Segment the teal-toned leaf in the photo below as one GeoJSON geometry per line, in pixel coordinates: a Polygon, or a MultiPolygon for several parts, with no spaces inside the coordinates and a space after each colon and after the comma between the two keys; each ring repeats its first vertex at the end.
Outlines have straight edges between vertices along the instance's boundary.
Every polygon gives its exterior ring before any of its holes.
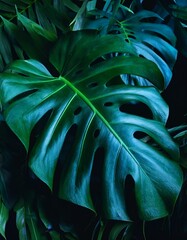
{"type": "MultiPolygon", "coordinates": [[[[154,62],[158,67],[162,73],[164,77],[164,88],[167,87],[172,77],[172,70],[176,60],[177,56],[177,51],[175,47],[176,42],[176,38],[174,32],[170,27],[163,23],[158,23],[149,19],[163,20],[159,15],[151,11],[139,11],[136,13],[132,13],[129,11],[124,10],[124,8],[120,1],[115,1],[115,7],[111,1],[106,1],[106,7],[104,6],[102,11],[98,9],[90,11],[91,17],[81,14],[81,16],[76,22],[74,26],[74,30],[87,29],[97,29],[102,33],[111,32],[122,33],[123,35],[124,41],[129,42],[139,55],[145,58],[154,62]],[[118,11],[122,9],[122,13],[118,11]],[[96,19],[93,22],[93,17],[96,19]]],[[[122,76],[123,79],[126,78],[126,82],[141,86],[154,85],[154,83],[150,83],[145,79],[137,77],[131,76],[122,76]]]]}
{"type": "MultiPolygon", "coordinates": [[[[166,88],[167,87],[172,77],[172,71],[177,55],[177,51],[175,48],[176,38],[171,28],[164,24],[151,22],[150,21],[146,22],[147,19],[151,18],[159,18],[158,14],[148,11],[141,11],[125,19],[120,22],[121,31],[124,35],[124,39],[132,44],[132,46],[136,49],[138,54],[143,57],[152,61],[158,66],[164,77],[165,86],[163,87],[166,88]]],[[[114,27],[113,30],[120,29],[114,27]]],[[[145,85],[147,85],[145,80],[145,85]]]]}
{"type": "MultiPolygon", "coordinates": [[[[135,197],[138,207],[139,216],[144,219],[150,219],[165,216],[172,207],[180,188],[182,180],[182,175],[177,164],[169,159],[165,153],[170,154],[170,158],[177,157],[177,148],[160,122],[125,113],[119,110],[122,105],[134,100],[142,102],[150,107],[155,119],[165,121],[166,110],[163,102],[154,88],[137,88],[120,85],[105,87],[110,79],[106,70],[99,78],[98,86],[92,88],[92,84],[98,81],[98,75],[94,80],[94,74],[82,80],[70,81],[62,77],[57,78],[31,77],[25,77],[15,74],[6,74],[2,75],[3,81],[1,90],[4,104],[22,93],[27,93],[27,96],[19,98],[5,110],[5,117],[7,122],[22,141],[28,147],[30,134],[34,126],[46,112],[52,111],[43,131],[31,153],[29,164],[34,173],[52,189],[54,177],[58,160],[62,146],[66,143],[66,136],[73,126],[77,128],[71,149],[64,160],[64,166],[61,170],[61,177],[58,195],[62,198],[95,211],[90,193],[90,178],[96,152],[101,148],[103,152],[102,163],[103,172],[102,177],[103,192],[102,201],[104,205],[103,210],[105,217],[124,220],[129,220],[124,191],[124,186],[127,176],[131,176],[135,185],[135,197]],[[146,133],[164,150],[164,154],[153,147],[134,137],[136,131],[146,133]],[[159,173],[155,176],[155,170],[159,173]],[[13,114],[16,110],[17,115],[13,114]]],[[[20,74],[22,66],[26,62],[20,62],[20,74]]]]}
{"type": "Polygon", "coordinates": [[[86,7],[87,9],[87,11],[91,11],[95,9],[96,7],[96,5],[97,1],[95,0],[90,1],[88,2],[86,7]]]}
{"type": "MultiPolygon", "coordinates": [[[[99,56],[105,56],[106,54],[118,52],[119,53],[125,53],[126,57],[119,57],[117,61],[121,62],[122,66],[127,66],[126,70],[128,74],[132,73],[144,77],[157,87],[162,90],[164,86],[164,80],[159,70],[153,62],[139,57],[134,57],[133,63],[130,55],[137,55],[135,49],[132,45],[128,43],[123,40],[123,35],[113,35],[97,36],[95,32],[90,31],[89,33],[84,36],[84,31],[79,31],[70,34],[57,43],[57,44],[53,51],[52,51],[50,60],[51,62],[59,72],[59,73],[68,78],[68,76],[72,74],[72,69],[74,74],[76,74],[76,77],[80,77],[78,73],[82,71],[86,72],[89,64],[91,64],[99,58],[99,56]],[[86,53],[86,55],[81,55],[82,51],[86,53]],[[82,35],[84,38],[84,43],[82,43],[82,35]]],[[[98,72],[97,74],[102,73],[102,65],[98,64],[95,68],[88,69],[88,71],[98,72]]],[[[115,71],[113,71],[115,67],[115,59],[113,59],[106,64],[111,64],[111,70],[114,73],[109,73],[116,75],[115,71]]],[[[103,68],[106,66],[103,64],[103,68]]],[[[84,74],[87,75],[87,73],[84,74]]]]}
{"type": "Polygon", "coordinates": [[[110,240],[128,240],[133,239],[133,234],[132,228],[133,224],[129,222],[125,222],[115,221],[117,222],[113,222],[103,223],[100,228],[98,233],[97,240],[107,239],[110,240]]]}
{"type": "Polygon", "coordinates": [[[16,223],[19,234],[19,239],[22,240],[43,240],[48,239],[45,230],[41,224],[39,219],[38,216],[29,203],[25,203],[23,207],[19,208],[16,212],[16,223]]]}
{"type": "Polygon", "coordinates": [[[61,75],[57,77],[50,75],[47,69],[36,60],[16,61],[1,75],[2,83],[0,89],[5,118],[7,123],[29,151],[29,166],[38,178],[48,185],[51,191],[57,174],[59,179],[55,188],[60,198],[89,209],[95,212],[100,208],[102,217],[108,219],[129,220],[133,218],[130,208],[136,208],[135,212],[140,218],[148,220],[159,218],[165,216],[172,211],[175,202],[180,190],[182,182],[182,173],[179,165],[175,161],[179,156],[178,148],[164,126],[168,116],[168,108],[157,90],[152,87],[139,87],[127,86],[119,78],[119,74],[131,74],[140,76],[161,85],[162,76],[154,63],[143,58],[138,57],[130,53],[129,45],[119,46],[120,52],[129,54],[115,54],[113,45],[117,47],[110,39],[111,51],[108,46],[104,46],[101,36],[101,46],[99,46],[99,38],[91,34],[93,40],[98,44],[89,51],[90,41],[90,33],[76,32],[63,38],[60,42],[65,44],[64,48],[58,43],[51,55],[51,63],[59,70],[61,75]],[[143,104],[150,110],[151,116],[146,118],[143,114],[129,113],[129,105],[135,102],[143,104]],[[32,149],[29,144],[31,133],[38,122],[43,124],[32,149]],[[138,135],[145,135],[152,139],[153,144],[138,135]],[[84,56],[80,56],[81,49],[88,50],[84,56]],[[134,206],[130,204],[129,195],[134,199],[134,206]],[[95,173],[98,179],[97,190],[95,186],[95,173]],[[70,49],[66,48],[71,41],[70,49]],[[81,60],[77,61],[79,55],[81,60]],[[113,57],[108,53],[113,53],[113,57]],[[95,169],[99,169],[97,173],[95,169]]]}
{"type": "Polygon", "coordinates": [[[26,209],[22,208],[18,210],[17,209],[16,216],[16,223],[19,234],[19,239],[22,240],[29,240],[30,238],[30,236],[26,222],[25,215],[25,210],[26,209]]]}
{"type": "Polygon", "coordinates": [[[0,201],[0,234],[5,238],[6,238],[5,234],[5,230],[6,226],[9,216],[9,211],[4,205],[1,199],[0,201]]]}

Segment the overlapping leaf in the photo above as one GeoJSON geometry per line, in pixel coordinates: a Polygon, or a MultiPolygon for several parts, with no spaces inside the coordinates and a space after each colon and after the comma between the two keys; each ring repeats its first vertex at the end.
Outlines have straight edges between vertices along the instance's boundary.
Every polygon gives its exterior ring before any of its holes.
{"type": "MultiPolygon", "coordinates": [[[[177,52],[175,48],[174,48],[176,40],[175,36],[171,28],[164,24],[152,22],[147,20],[151,18],[159,18],[159,15],[152,12],[146,11],[145,10],[139,12],[124,20],[119,21],[120,27],[120,31],[124,33],[124,39],[132,44],[132,45],[136,50],[139,55],[144,57],[156,63],[160,70],[164,76],[165,88],[167,87],[171,79],[172,75],[172,70],[177,56],[177,52]]],[[[134,85],[147,85],[146,81],[142,79],[138,79],[135,77],[130,79],[134,85]]],[[[129,79],[125,76],[123,76],[124,81],[128,83],[129,79]]],[[[115,28],[113,29],[119,30],[119,28],[115,28]]]]}
{"type": "Polygon", "coordinates": [[[9,211],[8,210],[5,206],[2,201],[2,199],[0,199],[0,233],[5,239],[5,230],[9,215],[9,211]]]}
{"type": "Polygon", "coordinates": [[[119,79],[115,78],[121,74],[130,74],[137,75],[149,80],[159,87],[163,88],[163,77],[156,65],[151,61],[135,56],[130,44],[120,40],[120,35],[116,36],[108,35],[101,37],[94,33],[80,32],[69,33],[59,41],[51,54],[51,62],[59,72],[61,76],[53,77],[42,64],[34,60],[21,61],[15,61],[5,73],[1,74],[1,100],[5,109],[4,115],[8,124],[20,139],[27,149],[29,149],[29,141],[32,130],[43,117],[47,116],[40,133],[34,146],[30,151],[29,166],[35,174],[53,190],[54,179],[58,176],[55,188],[58,192],[59,197],[97,212],[98,208],[97,198],[104,218],[111,219],[130,220],[132,216],[130,208],[135,208],[138,216],[143,219],[149,220],[167,215],[172,209],[178,195],[182,181],[182,174],[179,167],[172,159],[178,159],[178,148],[172,140],[164,127],[168,114],[168,109],[157,91],[151,87],[135,87],[127,86],[119,79]],[[128,104],[133,101],[140,102],[147,106],[153,114],[151,119],[128,113],[128,104]],[[145,134],[152,138],[160,150],[136,137],[136,132],[145,134]],[[94,188],[94,175],[99,165],[97,175],[99,183],[99,191],[94,188]],[[126,53],[113,58],[103,57],[112,52],[126,53]],[[135,206],[131,206],[128,199],[129,193],[133,197],[135,206]],[[106,38],[108,44],[104,45],[106,38]]]}
{"type": "MultiPolygon", "coordinates": [[[[164,76],[164,89],[168,86],[172,76],[172,71],[177,55],[177,50],[173,47],[175,47],[176,39],[174,34],[171,28],[161,22],[161,17],[155,13],[150,11],[141,11],[133,13],[131,9],[126,7],[118,1],[115,1],[115,6],[110,2],[112,1],[107,1],[102,10],[96,8],[90,10],[86,8],[86,1],[84,7],[85,9],[81,15],[79,11],[78,13],[80,16],[76,20],[74,25],[74,29],[78,30],[83,29],[97,29],[104,33],[109,32],[114,32],[118,33],[120,32],[124,34],[124,41],[130,42],[139,55],[156,63],[158,67],[164,76]],[[95,21],[92,20],[93,16],[95,17],[95,21]],[[159,22],[155,21],[159,19],[159,22]]],[[[122,75],[123,81],[127,84],[144,86],[147,85],[151,85],[146,79],[131,75],[122,75]]]]}
{"type": "MultiPolygon", "coordinates": [[[[0,15],[8,20],[15,20],[17,16],[17,13],[18,12],[22,14],[26,17],[42,26],[43,28],[48,30],[52,32],[56,32],[56,27],[57,27],[63,31],[66,31],[69,23],[71,20],[70,16],[67,15],[68,10],[64,8],[66,7],[65,6],[71,9],[74,7],[75,10],[76,5],[71,2],[73,1],[69,0],[62,1],[40,0],[41,1],[35,0],[30,0],[24,1],[14,0],[8,1],[10,0],[2,0],[0,4],[0,15]]],[[[79,9],[77,6],[76,10],[78,11],[79,9]]]]}
{"type": "Polygon", "coordinates": [[[55,41],[57,37],[57,30],[63,33],[69,30],[69,25],[73,18],[73,17],[68,16],[69,9],[67,7],[72,8],[71,1],[64,1],[63,4],[58,1],[7,1],[5,0],[0,2],[0,37],[1,41],[0,50],[0,71],[2,72],[5,66],[10,63],[14,59],[23,59],[28,57],[37,59],[43,62],[46,57],[45,51],[50,48],[48,42],[55,41]],[[17,19],[19,23],[15,23],[17,19]]]}
{"type": "Polygon", "coordinates": [[[36,240],[44,240],[48,239],[47,234],[48,236],[48,233],[42,224],[41,225],[40,219],[37,215],[37,214],[30,201],[27,201],[22,207],[16,211],[16,224],[19,231],[19,239],[22,240],[31,240],[29,239],[36,240]]]}
{"type": "Polygon", "coordinates": [[[175,27],[174,29],[177,36],[178,44],[177,46],[180,52],[186,57],[187,57],[187,20],[187,3],[183,2],[179,2],[179,4],[177,0],[177,4],[170,5],[171,14],[175,17],[175,27]]]}

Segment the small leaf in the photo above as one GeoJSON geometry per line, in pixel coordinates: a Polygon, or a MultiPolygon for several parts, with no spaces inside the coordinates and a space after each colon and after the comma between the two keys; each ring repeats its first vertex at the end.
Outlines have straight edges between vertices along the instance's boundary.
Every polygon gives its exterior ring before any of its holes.
{"type": "Polygon", "coordinates": [[[28,18],[27,18],[21,14],[17,11],[18,20],[22,23],[33,38],[34,39],[37,41],[38,40],[37,36],[40,35],[50,41],[53,41],[57,39],[57,37],[54,33],[54,32],[49,31],[45,29],[41,26],[38,24],[37,24],[28,18]]]}
{"type": "Polygon", "coordinates": [[[41,223],[39,218],[37,214],[34,210],[33,208],[32,197],[30,198],[32,199],[26,200],[23,203],[24,205],[18,209],[16,211],[16,222],[17,228],[19,232],[19,239],[22,240],[44,240],[48,239],[47,236],[47,232],[45,232],[45,229],[41,223]]]}
{"type": "Polygon", "coordinates": [[[1,199],[0,201],[0,233],[6,240],[5,231],[6,226],[9,216],[9,211],[4,205],[1,199]]]}

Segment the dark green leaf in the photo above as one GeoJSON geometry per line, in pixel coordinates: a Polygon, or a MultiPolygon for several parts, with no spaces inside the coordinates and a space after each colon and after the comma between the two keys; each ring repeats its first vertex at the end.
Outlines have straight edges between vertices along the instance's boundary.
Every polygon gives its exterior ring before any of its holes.
{"type": "Polygon", "coordinates": [[[0,234],[5,238],[6,238],[5,235],[5,230],[6,226],[9,216],[9,212],[8,210],[4,205],[1,199],[0,202],[0,234]]]}
{"type": "Polygon", "coordinates": [[[47,237],[47,233],[44,228],[40,221],[40,219],[37,214],[34,208],[34,203],[32,203],[32,196],[30,199],[23,201],[23,202],[22,206],[17,209],[16,212],[16,223],[19,234],[19,239],[22,240],[44,240],[48,239],[47,237]]]}
{"type": "Polygon", "coordinates": [[[170,5],[170,7],[172,10],[172,15],[175,17],[180,19],[181,20],[187,20],[187,2],[185,6],[170,5]]]}
{"type": "MultiPolygon", "coordinates": [[[[33,41],[33,40],[29,34],[25,30],[24,32],[23,28],[12,23],[4,18],[2,18],[3,20],[6,32],[8,33],[9,39],[11,39],[11,46],[15,48],[15,50],[18,55],[19,56],[21,52],[19,51],[23,51],[25,55],[26,55],[32,58],[40,60],[45,62],[48,54],[47,51],[49,47],[49,41],[48,41],[45,39],[39,34],[37,37],[37,41],[33,41]],[[20,46],[21,50],[19,48],[20,46]],[[45,48],[45,52],[44,50],[45,48]]],[[[37,35],[35,31],[34,33],[35,37],[37,35]]]]}
{"type": "MultiPolygon", "coordinates": [[[[164,89],[168,86],[172,76],[172,70],[177,56],[177,52],[175,48],[174,48],[176,40],[175,36],[171,28],[164,24],[160,24],[156,23],[146,22],[146,19],[151,18],[159,18],[158,14],[148,11],[141,11],[120,22],[121,31],[124,35],[124,39],[132,44],[135,49],[136,49],[138,54],[143,57],[152,61],[155,62],[161,71],[164,77],[164,89]]],[[[115,30],[119,29],[114,27],[115,30]]]]}
{"type": "MultiPolygon", "coordinates": [[[[102,184],[102,209],[104,217],[111,219],[129,220],[128,208],[124,186],[126,179],[130,176],[134,184],[134,196],[138,209],[138,216],[148,220],[164,216],[172,209],[182,182],[182,174],[177,164],[169,159],[178,157],[177,147],[172,141],[169,135],[160,121],[166,121],[168,110],[155,88],[142,88],[128,87],[122,84],[118,85],[107,85],[113,76],[129,71],[126,67],[126,57],[119,58],[117,57],[100,64],[100,69],[92,70],[83,73],[73,79],[70,74],[68,78],[60,77],[44,77],[43,73],[35,77],[29,67],[31,63],[39,73],[42,65],[34,60],[15,62],[10,68],[20,74],[5,73],[1,76],[3,80],[1,88],[3,103],[11,103],[5,111],[5,117],[7,122],[28,149],[30,136],[32,129],[45,113],[51,111],[50,117],[46,123],[43,131],[31,153],[29,164],[34,173],[52,189],[57,164],[61,149],[66,144],[68,132],[72,129],[76,130],[70,152],[64,153],[63,164],[59,188],[59,197],[95,211],[90,191],[90,179],[95,158],[98,151],[102,151],[102,175],[100,176],[102,184]],[[151,109],[153,116],[157,121],[121,112],[119,107],[132,101],[141,101],[151,109]],[[135,132],[141,132],[147,134],[159,145],[163,152],[135,137],[135,132]],[[111,75],[111,68],[115,59],[115,73],[111,75]],[[25,92],[27,94],[16,101],[16,97],[25,92]]],[[[136,62],[136,58],[132,58],[132,62],[128,66],[136,62]]],[[[143,72],[136,67],[137,71],[143,72]]]]}
{"type": "Polygon", "coordinates": [[[44,29],[41,25],[37,24],[29,19],[30,18],[27,18],[18,12],[17,11],[18,20],[20,21],[30,34],[33,39],[37,42],[38,40],[38,36],[40,35],[44,38],[45,38],[50,41],[54,41],[58,38],[57,37],[55,33],[48,30],[44,29]]]}

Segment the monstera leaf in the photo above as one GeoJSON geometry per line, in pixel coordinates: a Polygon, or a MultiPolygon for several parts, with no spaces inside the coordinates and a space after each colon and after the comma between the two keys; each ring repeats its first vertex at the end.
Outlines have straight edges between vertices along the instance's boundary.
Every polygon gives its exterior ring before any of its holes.
{"type": "MultiPolygon", "coordinates": [[[[129,42],[137,53],[138,55],[155,62],[162,73],[164,77],[164,89],[168,86],[172,76],[172,70],[176,60],[177,56],[177,50],[175,49],[176,39],[172,29],[168,26],[162,22],[163,20],[160,16],[152,11],[147,11],[145,10],[136,12],[137,5],[138,5],[137,1],[131,4],[130,8],[125,7],[120,1],[116,1],[114,6],[112,1],[107,1],[102,10],[98,9],[94,7],[94,10],[87,7],[85,2],[84,10],[79,16],[74,25],[74,29],[78,30],[83,29],[98,29],[104,34],[107,32],[118,33],[122,33],[125,41],[129,42]],[[93,21],[93,17],[95,17],[95,21],[93,21]]],[[[145,79],[139,76],[129,75],[122,75],[121,77],[126,84],[141,86],[153,85],[145,79]]]]}
{"type": "Polygon", "coordinates": [[[59,72],[59,76],[52,76],[45,66],[35,60],[18,60],[11,64],[1,76],[1,100],[6,121],[9,126],[19,138],[29,152],[29,167],[39,179],[46,183],[51,190],[55,190],[60,198],[89,209],[95,212],[101,211],[102,217],[109,219],[130,220],[135,209],[136,214],[143,219],[149,220],[165,216],[171,211],[178,195],[182,182],[182,174],[178,165],[175,161],[178,157],[178,150],[164,126],[168,116],[168,109],[157,90],[152,87],[135,87],[126,85],[118,78],[120,74],[131,74],[143,77],[154,83],[159,88],[163,88],[163,77],[155,63],[135,55],[131,44],[121,41],[120,35],[114,35],[98,36],[95,32],[79,31],[63,36],[51,53],[50,61],[59,72]],[[151,119],[128,112],[128,104],[133,101],[140,102],[149,108],[152,114],[151,119]],[[29,143],[31,134],[42,121],[41,127],[32,146],[29,143]],[[126,53],[110,59],[107,54],[116,52],[126,53]],[[141,135],[150,137],[155,144],[150,145],[141,135]]]}
{"type": "MultiPolygon", "coordinates": [[[[177,51],[174,47],[176,42],[176,38],[171,28],[164,24],[152,21],[146,21],[151,18],[156,19],[160,19],[159,15],[149,11],[144,10],[137,13],[119,22],[120,29],[115,27],[112,29],[119,30],[124,34],[124,39],[132,44],[135,49],[139,55],[144,57],[156,63],[160,70],[164,76],[165,84],[165,88],[167,87],[171,79],[172,75],[172,71],[177,55],[177,51]]],[[[133,81],[135,86],[138,82],[142,85],[149,85],[145,79],[136,78],[134,75],[131,79],[132,83],[133,81]]],[[[125,82],[130,80],[124,76],[123,77],[125,82]]]]}

